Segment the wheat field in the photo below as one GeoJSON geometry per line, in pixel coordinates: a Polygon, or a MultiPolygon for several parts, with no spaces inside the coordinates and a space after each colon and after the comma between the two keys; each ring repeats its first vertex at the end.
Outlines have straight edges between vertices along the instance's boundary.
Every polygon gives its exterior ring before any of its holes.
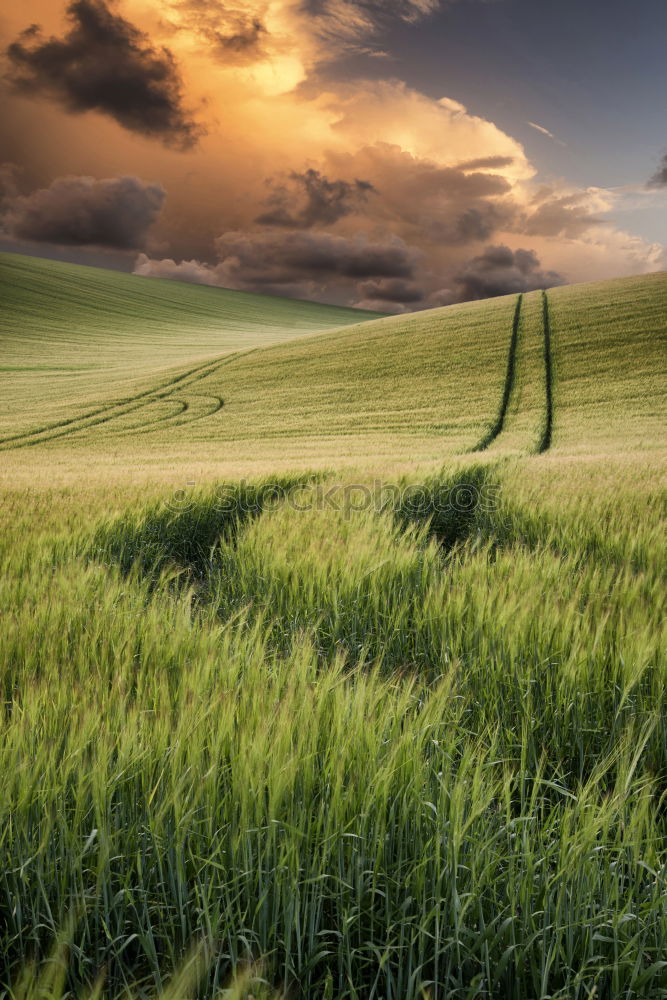
{"type": "Polygon", "coordinates": [[[309,997],[397,1000],[663,998],[667,991],[667,747],[665,635],[665,361],[667,274],[524,294],[397,317],[371,318],[333,309],[106,274],[50,263],[2,258],[2,282],[18,290],[3,311],[2,501],[0,670],[5,710],[0,735],[0,987],[8,997],[309,997]],[[26,307],[36,310],[27,335],[26,307]],[[124,321],[110,318],[126,302],[124,321]]]}

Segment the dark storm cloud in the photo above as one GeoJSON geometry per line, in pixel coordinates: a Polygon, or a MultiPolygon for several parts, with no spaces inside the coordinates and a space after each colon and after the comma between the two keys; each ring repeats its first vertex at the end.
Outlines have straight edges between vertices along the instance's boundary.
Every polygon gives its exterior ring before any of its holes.
{"type": "Polygon", "coordinates": [[[136,262],[133,273],[148,277],[160,277],[265,293],[318,299],[324,294],[328,301],[350,301],[350,290],[355,285],[371,294],[382,294],[394,298],[379,300],[387,305],[382,311],[396,311],[402,303],[417,301],[422,296],[410,281],[420,258],[420,252],[396,238],[372,242],[362,236],[350,238],[320,232],[265,230],[246,232],[227,232],[215,241],[218,261],[215,265],[195,260],[152,259],[141,253],[136,262]]]}
{"type": "Polygon", "coordinates": [[[202,131],[183,108],[180,75],[173,55],[168,48],[154,48],[145,34],[110,8],[103,0],[73,0],[66,9],[70,27],[62,38],[45,38],[34,24],[6,49],[10,64],[9,80],[17,92],[30,95],[46,95],[61,102],[69,112],[78,113],[94,110],[110,116],[126,129],[150,137],[158,138],[175,148],[186,149],[195,144],[202,131]]]}
{"type": "Polygon", "coordinates": [[[217,239],[216,246],[219,259],[218,272],[223,279],[222,284],[229,282],[237,286],[260,288],[267,286],[274,288],[306,281],[324,282],[351,279],[357,280],[380,277],[397,278],[412,278],[418,253],[396,237],[379,242],[373,242],[361,236],[350,238],[323,232],[270,230],[261,232],[227,232],[217,239]]]}
{"type": "Polygon", "coordinates": [[[7,163],[0,163],[0,214],[4,213],[8,208],[11,203],[19,194],[19,183],[20,169],[15,163],[5,162],[7,163]]]}
{"type": "Polygon", "coordinates": [[[333,224],[342,217],[349,214],[366,201],[369,193],[376,193],[373,185],[368,181],[357,179],[353,181],[339,180],[331,181],[317,170],[308,168],[304,173],[292,172],[289,176],[289,183],[276,186],[265,202],[266,210],[254,220],[259,224],[292,228],[308,228],[333,224]]]}
{"type": "Polygon", "coordinates": [[[498,231],[512,229],[518,209],[511,195],[511,185],[505,177],[478,170],[467,172],[461,167],[445,167],[414,156],[392,145],[379,143],[371,147],[365,147],[353,156],[338,157],[331,162],[343,175],[365,177],[376,193],[368,201],[364,214],[378,223],[390,226],[408,238],[411,243],[418,239],[440,247],[455,247],[481,241],[486,242],[498,231]]]}
{"type": "Polygon", "coordinates": [[[420,302],[423,297],[423,292],[415,283],[402,279],[390,278],[373,279],[362,282],[358,285],[358,290],[363,300],[368,301],[406,305],[420,302]]]}
{"type": "Polygon", "coordinates": [[[419,307],[424,301],[424,291],[415,282],[399,278],[380,278],[360,282],[357,286],[357,291],[360,298],[353,303],[354,307],[385,313],[403,313],[419,307]]]}
{"type": "Polygon", "coordinates": [[[218,31],[214,33],[214,39],[225,53],[245,54],[250,49],[257,50],[259,43],[264,30],[262,23],[259,19],[255,18],[241,23],[236,31],[228,34],[218,31]]]}
{"type": "Polygon", "coordinates": [[[648,183],[648,187],[660,187],[667,186],[667,154],[665,154],[661,160],[661,164],[657,171],[651,178],[648,183]]]}
{"type": "Polygon", "coordinates": [[[482,254],[471,259],[455,276],[456,298],[460,301],[475,300],[512,293],[524,292],[565,283],[564,278],[556,272],[550,271],[545,272],[540,269],[540,262],[534,251],[519,249],[513,252],[508,246],[488,246],[482,254]]]}
{"type": "Polygon", "coordinates": [[[17,196],[5,199],[1,221],[5,232],[14,238],[70,246],[95,246],[126,250],[144,247],[148,229],[158,216],[165,197],[164,189],[159,184],[147,184],[135,177],[128,177],[99,180],[87,177],[72,177],[58,178],[47,188],[38,190],[26,196],[17,196]]]}
{"type": "Polygon", "coordinates": [[[473,242],[487,240],[492,234],[510,223],[514,213],[513,207],[506,205],[499,205],[492,202],[482,202],[476,206],[471,207],[449,219],[443,211],[441,218],[434,217],[430,227],[431,237],[441,244],[448,246],[463,246],[473,242]]]}

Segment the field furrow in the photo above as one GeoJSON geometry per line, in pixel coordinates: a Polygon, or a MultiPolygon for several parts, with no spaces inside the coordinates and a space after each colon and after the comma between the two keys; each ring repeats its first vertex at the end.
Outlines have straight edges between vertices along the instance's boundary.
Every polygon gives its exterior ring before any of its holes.
{"type": "Polygon", "coordinates": [[[471,451],[482,451],[487,449],[503,431],[513,393],[516,370],[516,361],[520,331],[521,314],[523,295],[519,294],[516,301],[516,306],[514,310],[503,391],[496,419],[477,444],[473,447],[471,451]]]}
{"type": "Polygon", "coordinates": [[[544,373],[545,409],[543,433],[539,445],[538,450],[541,454],[550,448],[552,440],[554,413],[553,398],[553,371],[551,325],[551,321],[548,296],[545,289],[542,293],[544,352],[544,373]]]}
{"type": "MultiPolygon", "coordinates": [[[[105,406],[90,410],[78,416],[69,418],[29,431],[0,438],[0,446],[6,445],[18,447],[25,443],[46,440],[52,437],[75,432],[89,426],[124,415],[133,404],[142,406],[154,401],[152,398],[163,389],[162,397],[214,371],[221,362],[217,359],[191,369],[162,384],[130,397],[110,403],[105,406]]],[[[231,360],[234,355],[225,360],[231,360]]]]}
{"type": "Polygon", "coordinates": [[[542,292],[537,291],[524,294],[518,329],[512,385],[504,416],[502,431],[489,445],[489,450],[494,454],[532,454],[542,450],[547,419],[547,383],[545,359],[545,336],[543,322],[544,316],[542,292]]]}
{"type": "MultiPolygon", "coordinates": [[[[190,370],[162,385],[141,393],[134,397],[114,403],[96,410],[92,410],[77,418],[71,418],[46,427],[0,440],[0,450],[9,450],[44,443],[58,438],[75,436],[94,427],[98,434],[103,429],[109,429],[115,432],[141,428],[180,416],[187,409],[189,404],[175,395],[199,381],[217,372],[221,367],[236,360],[238,352],[190,370]],[[163,408],[166,401],[173,403],[171,412],[159,418],[151,416],[146,420],[125,423],[123,419],[139,410],[154,409],[157,404],[163,408]]],[[[208,416],[220,409],[224,402],[216,395],[214,405],[198,416],[208,416]]]]}

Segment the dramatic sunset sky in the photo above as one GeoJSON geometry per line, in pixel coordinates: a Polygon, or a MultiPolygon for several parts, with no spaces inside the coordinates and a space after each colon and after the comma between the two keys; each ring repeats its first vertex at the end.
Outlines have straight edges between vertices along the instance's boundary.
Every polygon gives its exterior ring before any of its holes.
{"type": "Polygon", "coordinates": [[[22,0],[0,13],[3,123],[0,147],[0,248],[228,287],[399,311],[555,284],[667,269],[667,114],[667,0],[187,0],[22,0]]]}

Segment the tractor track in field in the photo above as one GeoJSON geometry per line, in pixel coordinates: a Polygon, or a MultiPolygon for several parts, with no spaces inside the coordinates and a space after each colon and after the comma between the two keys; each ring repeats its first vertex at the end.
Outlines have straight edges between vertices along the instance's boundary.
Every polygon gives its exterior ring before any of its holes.
{"type": "Polygon", "coordinates": [[[186,423],[190,424],[213,415],[220,411],[224,405],[224,401],[222,397],[211,394],[197,393],[198,398],[214,400],[213,406],[207,411],[190,417],[184,420],[176,420],[171,426],[180,426],[186,423]]]}
{"type": "Polygon", "coordinates": [[[544,359],[545,371],[545,421],[543,433],[537,449],[539,455],[550,449],[552,440],[554,411],[553,402],[553,364],[551,334],[551,322],[549,308],[549,302],[546,289],[542,291],[543,310],[544,359]]]}
{"type": "Polygon", "coordinates": [[[163,384],[112,404],[92,410],[80,416],[66,419],[29,432],[0,438],[0,451],[17,449],[34,446],[64,437],[69,437],[94,427],[106,424],[158,402],[171,401],[178,403],[181,407],[177,412],[155,419],[138,423],[131,428],[119,428],[118,432],[144,433],[169,420],[175,420],[177,426],[213,415],[221,410],[224,405],[222,397],[210,394],[192,393],[213,400],[213,404],[207,412],[194,415],[189,419],[177,419],[190,409],[187,400],[180,400],[176,394],[216,372],[240,357],[252,353],[253,349],[237,352],[193,368],[163,384]]]}
{"type": "Polygon", "coordinates": [[[142,406],[136,407],[139,414],[147,407],[162,404],[172,404],[172,410],[159,416],[155,416],[149,421],[139,419],[137,423],[132,423],[119,427],[111,426],[108,430],[112,434],[138,433],[157,425],[179,417],[189,409],[188,403],[184,400],[179,398],[169,396],[164,398],[150,400],[142,406]]]}
{"type": "Polygon", "coordinates": [[[186,424],[190,424],[214,415],[224,407],[224,400],[219,396],[211,394],[193,393],[191,397],[213,400],[213,405],[203,412],[189,415],[183,419],[177,419],[186,413],[190,414],[193,408],[187,400],[177,400],[182,406],[180,412],[165,415],[132,427],[113,429],[112,433],[122,435],[130,433],[134,435],[152,433],[160,425],[168,421],[170,427],[179,427],[186,424]]]}
{"type": "MultiPolygon", "coordinates": [[[[471,451],[478,452],[486,450],[501,434],[504,428],[511,400],[515,390],[517,359],[519,347],[521,318],[524,295],[520,293],[517,299],[513,320],[504,386],[499,408],[495,421],[471,451]]],[[[553,360],[550,311],[547,291],[542,289],[542,321],[544,376],[544,420],[538,442],[533,453],[542,454],[551,447],[553,433],[554,411],[553,388],[553,360]]]]}
{"type": "Polygon", "coordinates": [[[494,423],[471,450],[473,452],[485,451],[501,433],[504,426],[515,382],[516,360],[519,336],[519,329],[523,296],[521,292],[517,298],[512,325],[512,329],[508,353],[505,380],[499,409],[494,423]]]}
{"type": "Polygon", "coordinates": [[[216,362],[207,362],[203,365],[189,370],[176,378],[158,386],[138,394],[90,411],[77,417],[70,418],[49,424],[34,430],[0,438],[0,445],[47,434],[51,431],[57,431],[62,428],[68,428],[75,424],[79,424],[122,407],[127,407],[131,404],[150,396],[155,396],[163,390],[170,391],[172,386],[180,388],[177,384],[194,375],[202,373],[203,369],[212,368],[219,363],[217,359],[216,362]]]}

